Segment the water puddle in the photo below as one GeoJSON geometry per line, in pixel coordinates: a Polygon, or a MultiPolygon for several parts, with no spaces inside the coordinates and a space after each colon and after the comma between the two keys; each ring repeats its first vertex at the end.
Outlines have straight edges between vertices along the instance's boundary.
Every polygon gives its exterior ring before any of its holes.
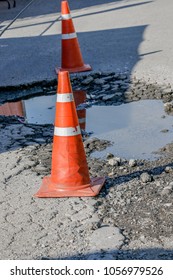
{"type": "MultiPolygon", "coordinates": [[[[159,148],[163,147],[168,143],[172,142],[173,138],[173,117],[168,115],[164,111],[163,102],[158,100],[144,100],[120,105],[118,106],[93,106],[87,109],[77,110],[81,128],[86,130],[87,133],[93,132],[92,136],[111,141],[114,144],[101,152],[95,152],[91,155],[95,157],[105,157],[107,153],[112,153],[119,157],[123,157],[128,159],[132,158],[141,159],[148,159],[152,160],[158,157],[152,152],[156,152],[159,148]]],[[[0,115],[17,115],[24,118],[26,123],[39,124],[54,124],[55,109],[56,95],[50,95],[48,96],[41,96],[15,102],[6,103],[0,107],[0,115]]],[[[81,91],[76,91],[74,94],[76,106],[86,101],[86,93],[81,91]]]]}
{"type": "MultiPolygon", "coordinates": [[[[56,98],[56,94],[52,95],[48,95],[40,96],[22,100],[15,102],[9,102],[4,104],[0,106],[0,115],[10,116],[15,115],[19,116],[24,118],[26,123],[33,124],[52,124],[54,123],[55,111],[56,98]]],[[[86,99],[86,91],[77,90],[75,91],[74,92],[74,99],[77,107],[80,104],[84,103],[86,99]]]]}
{"type": "Polygon", "coordinates": [[[134,102],[117,106],[93,106],[87,110],[86,131],[94,131],[93,136],[103,139],[109,140],[113,142],[113,145],[102,151],[93,153],[93,157],[104,157],[108,153],[112,153],[119,157],[141,159],[148,159],[153,160],[159,156],[152,152],[156,152],[159,148],[163,147],[168,143],[172,142],[173,138],[173,117],[165,114],[162,101],[154,100],[144,100],[142,101],[134,102]]]}
{"type": "Polygon", "coordinates": [[[25,111],[25,116],[27,123],[42,124],[52,124],[54,123],[55,109],[56,99],[56,95],[53,95],[49,96],[35,97],[27,100],[23,100],[25,111]]]}

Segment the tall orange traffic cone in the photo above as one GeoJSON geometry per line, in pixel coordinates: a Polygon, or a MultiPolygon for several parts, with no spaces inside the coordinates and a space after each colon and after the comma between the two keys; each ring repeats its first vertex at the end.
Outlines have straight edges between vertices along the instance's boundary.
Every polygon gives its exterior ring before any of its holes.
{"type": "Polygon", "coordinates": [[[61,4],[61,9],[62,27],[62,31],[61,52],[61,68],[56,68],[56,73],[60,70],[66,70],[70,72],[82,72],[91,70],[91,66],[87,64],[84,64],[79,44],[75,30],[71,16],[69,6],[67,1],[62,1],[61,4]]]}
{"type": "MultiPolygon", "coordinates": [[[[74,99],[76,107],[81,104],[83,104],[86,100],[86,92],[81,90],[75,90],[74,92],[73,90],[74,98],[74,99]]],[[[81,109],[80,108],[78,109],[77,107],[77,113],[79,124],[81,129],[85,130],[86,126],[86,110],[85,108],[81,109]]]]}
{"type": "Polygon", "coordinates": [[[60,71],[58,79],[58,87],[56,107],[55,125],[54,134],[52,156],[52,166],[51,175],[48,177],[44,177],[42,184],[39,190],[35,195],[37,197],[50,197],[93,196],[97,195],[105,182],[105,178],[101,177],[92,179],[90,180],[86,157],[76,111],[73,95],[69,78],[69,73],[66,71],[60,71]]]}

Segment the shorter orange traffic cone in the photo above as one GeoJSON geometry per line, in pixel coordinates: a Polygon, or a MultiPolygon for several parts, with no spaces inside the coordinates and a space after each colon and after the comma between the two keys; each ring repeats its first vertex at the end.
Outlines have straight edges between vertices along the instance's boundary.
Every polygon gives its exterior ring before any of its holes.
{"type": "Polygon", "coordinates": [[[91,66],[87,64],[84,64],[84,63],[80,49],[79,43],[77,37],[71,16],[69,6],[67,1],[62,1],[61,4],[61,9],[62,27],[62,31],[61,52],[61,68],[56,68],[56,70],[57,74],[59,70],[66,70],[70,72],[82,72],[91,70],[91,66]]]}
{"type": "Polygon", "coordinates": [[[105,181],[104,177],[90,179],[82,138],[77,115],[72,91],[68,71],[60,71],[58,78],[58,87],[56,107],[55,125],[54,134],[52,156],[52,164],[51,175],[43,178],[42,184],[39,190],[35,195],[37,197],[70,197],[75,196],[79,197],[86,196],[97,196],[105,181]]]}

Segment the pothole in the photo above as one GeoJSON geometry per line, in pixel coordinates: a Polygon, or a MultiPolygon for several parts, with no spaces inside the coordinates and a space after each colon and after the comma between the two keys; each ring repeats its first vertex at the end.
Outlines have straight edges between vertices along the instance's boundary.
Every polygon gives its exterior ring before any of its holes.
{"type": "MultiPolygon", "coordinates": [[[[154,160],[156,159],[161,155],[154,153],[172,141],[173,137],[173,117],[167,114],[164,110],[163,102],[160,100],[141,100],[123,104],[115,103],[111,105],[99,105],[98,101],[96,105],[91,105],[95,102],[85,102],[87,94],[85,91],[78,91],[74,91],[75,102],[78,107],[77,113],[78,113],[79,122],[84,133],[105,140],[111,141],[112,145],[102,151],[95,151],[91,157],[104,158],[109,152],[123,158],[129,159],[133,158],[138,159],[154,160]]],[[[55,115],[56,94],[51,95],[45,95],[3,104],[0,108],[0,114],[5,115],[17,115],[23,118],[23,121],[30,124],[53,124],[55,115]]]]}

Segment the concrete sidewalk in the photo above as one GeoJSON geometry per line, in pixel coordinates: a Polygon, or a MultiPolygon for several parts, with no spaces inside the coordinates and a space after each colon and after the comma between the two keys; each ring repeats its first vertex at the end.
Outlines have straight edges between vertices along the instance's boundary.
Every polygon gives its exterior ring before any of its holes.
{"type": "MultiPolygon", "coordinates": [[[[71,0],[69,3],[73,20],[77,33],[84,61],[92,66],[94,71],[127,71],[138,78],[161,84],[165,83],[169,83],[173,85],[173,53],[172,18],[173,2],[170,0],[155,0],[151,1],[121,0],[117,1],[93,0],[78,2],[71,0]]],[[[34,1],[8,29],[2,35],[0,41],[0,86],[17,85],[35,82],[33,81],[50,80],[56,78],[54,70],[56,66],[60,66],[61,56],[61,23],[58,19],[60,14],[60,9],[61,1],[53,0],[51,1],[42,0],[38,1],[34,1]]],[[[0,17],[1,21],[0,26],[2,31],[16,15],[20,11],[31,1],[27,0],[24,1],[18,0],[16,8],[8,10],[5,2],[0,3],[0,17]]]]}

